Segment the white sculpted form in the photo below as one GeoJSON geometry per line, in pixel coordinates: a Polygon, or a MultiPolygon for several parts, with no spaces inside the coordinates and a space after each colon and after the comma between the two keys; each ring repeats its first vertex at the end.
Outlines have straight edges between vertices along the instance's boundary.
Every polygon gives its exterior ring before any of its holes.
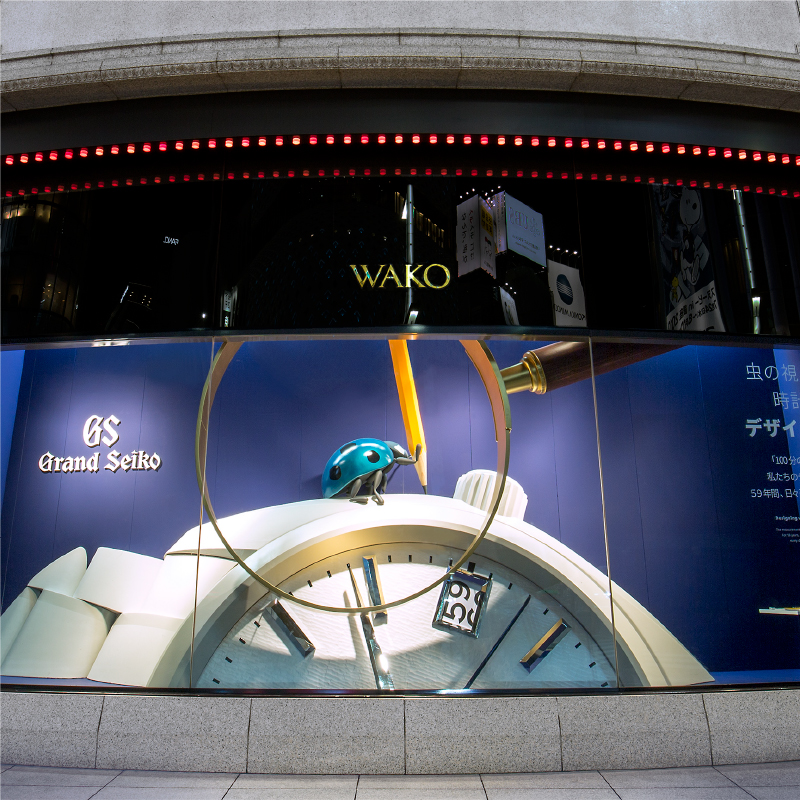
{"type": "MultiPolygon", "coordinates": [[[[163,560],[101,548],[86,571],[85,554],[80,547],[38,574],[49,579],[33,581],[2,617],[4,633],[18,631],[10,647],[4,642],[3,676],[84,677],[103,682],[147,686],[187,686],[196,588],[197,592],[193,673],[196,679],[218,646],[245,612],[264,596],[266,590],[233,562],[211,526],[190,529],[168,551],[163,560]],[[74,625],[56,628],[55,610],[62,621],[69,612],[82,618],[74,625]],[[33,604],[30,593],[38,583],[47,590],[33,604]],[[58,563],[65,577],[47,572],[58,563]]],[[[481,527],[486,513],[460,499],[423,495],[385,495],[385,506],[359,506],[336,499],[321,499],[263,508],[219,520],[230,545],[261,575],[277,585],[310,564],[353,549],[394,543],[433,543],[464,551],[481,527]]],[[[507,516],[497,516],[478,554],[497,559],[499,553],[512,560],[516,571],[537,570],[575,600],[576,616],[587,627],[612,631],[608,592],[612,589],[618,649],[633,667],[634,685],[689,685],[714,679],[659,621],[619,586],[609,583],[604,574],[559,541],[520,519],[526,498],[512,483],[507,493],[507,516]]],[[[478,507],[488,480],[481,470],[462,477],[458,485],[478,507]]]]}

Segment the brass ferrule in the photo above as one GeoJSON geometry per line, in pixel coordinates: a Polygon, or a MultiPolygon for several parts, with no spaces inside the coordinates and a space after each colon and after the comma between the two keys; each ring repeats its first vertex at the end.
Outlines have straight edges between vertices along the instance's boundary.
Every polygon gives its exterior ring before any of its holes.
{"type": "Polygon", "coordinates": [[[547,389],[546,377],[540,360],[534,351],[528,351],[523,356],[521,362],[504,369],[500,373],[503,379],[507,394],[525,391],[531,391],[538,394],[544,394],[547,389]]]}

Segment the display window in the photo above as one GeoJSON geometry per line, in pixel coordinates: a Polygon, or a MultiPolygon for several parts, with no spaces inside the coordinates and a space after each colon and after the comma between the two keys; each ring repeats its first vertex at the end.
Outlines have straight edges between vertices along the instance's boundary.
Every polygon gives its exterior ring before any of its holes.
{"type": "MultiPolygon", "coordinates": [[[[297,132],[100,143],[2,155],[2,679],[5,683],[263,692],[540,692],[797,682],[800,678],[800,462],[800,349],[800,155],[718,144],[524,133],[341,132],[297,132]]],[[[674,124],[709,141],[721,129],[706,109],[703,125],[674,124]]],[[[792,138],[766,123],[751,136],[786,142],[792,138]]],[[[513,107],[522,128],[531,124],[528,106],[513,107]]]]}
{"type": "Polygon", "coordinates": [[[800,560],[796,418],[800,413],[800,349],[790,344],[712,342],[704,338],[483,335],[421,332],[417,333],[234,335],[163,341],[108,337],[91,345],[34,346],[2,352],[4,472],[2,527],[2,681],[16,684],[184,688],[198,691],[525,692],[785,682],[800,680],[797,580],[800,560]]]}

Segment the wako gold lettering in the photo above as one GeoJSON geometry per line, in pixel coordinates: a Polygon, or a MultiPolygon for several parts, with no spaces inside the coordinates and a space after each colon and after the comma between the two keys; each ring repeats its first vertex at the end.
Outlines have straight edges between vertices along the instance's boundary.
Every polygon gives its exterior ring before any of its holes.
{"type": "Polygon", "coordinates": [[[356,265],[350,265],[356,277],[360,287],[363,288],[366,282],[369,282],[371,288],[374,288],[379,278],[384,265],[380,266],[378,271],[374,278],[372,278],[367,265],[360,265],[363,270],[363,278],[360,274],[356,265]]]}
{"type": "Polygon", "coordinates": [[[389,268],[386,273],[381,283],[380,288],[384,288],[384,285],[387,280],[390,279],[394,280],[398,288],[402,288],[402,285],[392,265],[389,265],[389,268]]]}
{"type": "Polygon", "coordinates": [[[438,264],[431,264],[425,269],[423,277],[426,285],[434,289],[440,289],[444,288],[449,284],[451,276],[450,277],[450,272],[444,265],[438,264]],[[445,279],[443,283],[439,285],[434,284],[429,280],[428,273],[432,268],[437,267],[443,270],[445,274],[445,279]]]}
{"type": "Polygon", "coordinates": [[[394,267],[390,264],[385,272],[386,265],[380,265],[374,277],[370,272],[368,265],[350,265],[360,287],[364,288],[368,283],[369,288],[385,288],[385,284],[389,280],[393,281],[396,288],[412,288],[412,283],[420,288],[428,287],[434,289],[442,289],[448,286],[451,280],[451,274],[448,268],[441,264],[431,264],[426,267],[420,263],[415,267],[409,264],[405,264],[405,284],[401,281],[394,267]],[[433,283],[429,276],[430,271],[435,268],[441,269],[444,274],[444,281],[439,284],[433,283]],[[423,270],[423,283],[416,276],[416,272],[423,270]]]}
{"type": "Polygon", "coordinates": [[[423,284],[415,277],[414,273],[423,267],[423,265],[417,265],[417,267],[411,270],[411,265],[406,264],[406,277],[405,288],[411,288],[411,280],[418,286],[422,288],[423,284]]]}

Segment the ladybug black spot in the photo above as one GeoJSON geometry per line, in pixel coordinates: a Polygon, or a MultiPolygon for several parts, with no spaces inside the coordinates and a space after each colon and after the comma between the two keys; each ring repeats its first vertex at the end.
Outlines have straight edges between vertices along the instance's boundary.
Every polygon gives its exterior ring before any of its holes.
{"type": "Polygon", "coordinates": [[[336,465],[331,468],[329,474],[330,479],[335,481],[341,479],[341,470],[340,466],[336,465]]]}
{"type": "Polygon", "coordinates": [[[340,454],[344,454],[348,452],[356,447],[356,442],[352,442],[345,445],[341,448],[340,449],[340,454]]]}
{"type": "Polygon", "coordinates": [[[372,463],[375,463],[379,461],[380,457],[378,453],[372,450],[370,450],[365,453],[366,458],[372,463]]]}

